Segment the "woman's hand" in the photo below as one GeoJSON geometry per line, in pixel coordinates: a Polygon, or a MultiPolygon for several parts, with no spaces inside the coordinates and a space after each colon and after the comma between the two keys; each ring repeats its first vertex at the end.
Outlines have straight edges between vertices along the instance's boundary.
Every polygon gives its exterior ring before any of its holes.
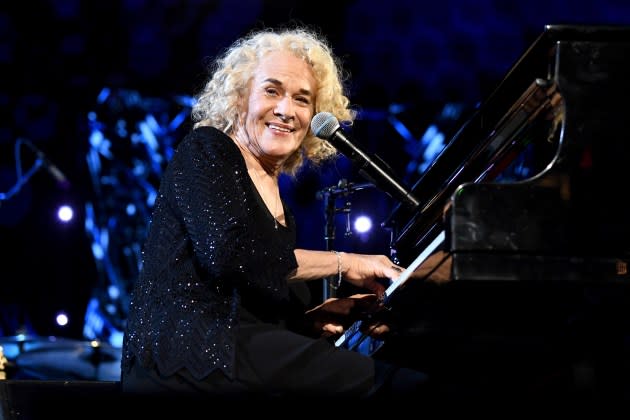
{"type": "Polygon", "coordinates": [[[373,255],[342,252],[319,251],[300,249],[294,249],[295,254],[298,265],[296,270],[288,277],[288,281],[300,281],[320,279],[327,277],[338,278],[339,273],[344,280],[353,285],[375,294],[380,299],[387,287],[382,284],[384,279],[396,280],[404,269],[394,264],[386,255],[373,255]]]}
{"type": "MultiPolygon", "coordinates": [[[[325,337],[341,334],[353,323],[361,319],[366,319],[367,315],[376,312],[380,307],[380,302],[377,295],[373,294],[356,294],[351,296],[342,298],[329,298],[321,304],[306,312],[306,316],[312,323],[313,329],[325,337]]],[[[369,335],[375,337],[381,336],[389,331],[389,327],[384,324],[376,323],[367,328],[369,335]]]]}
{"type": "Polygon", "coordinates": [[[383,279],[396,280],[404,268],[395,265],[389,258],[384,255],[369,255],[343,252],[341,255],[341,262],[342,272],[344,280],[356,286],[369,290],[380,298],[385,293],[386,287],[377,279],[383,279]]]}

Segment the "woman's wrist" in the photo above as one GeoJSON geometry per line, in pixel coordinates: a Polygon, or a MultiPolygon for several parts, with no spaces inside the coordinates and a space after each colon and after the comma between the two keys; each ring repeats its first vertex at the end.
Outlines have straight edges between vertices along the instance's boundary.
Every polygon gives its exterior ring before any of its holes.
{"type": "Polygon", "coordinates": [[[340,287],[343,276],[342,261],[342,257],[341,252],[334,250],[332,250],[336,257],[337,268],[337,272],[334,280],[335,284],[334,288],[336,289],[340,287]]]}

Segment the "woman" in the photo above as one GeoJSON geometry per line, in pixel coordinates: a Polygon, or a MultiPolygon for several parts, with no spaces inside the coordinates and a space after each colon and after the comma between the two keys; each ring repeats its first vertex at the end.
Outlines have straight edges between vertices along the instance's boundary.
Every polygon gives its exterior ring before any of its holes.
{"type": "MultiPolygon", "coordinates": [[[[282,173],[294,175],[306,159],[316,163],[335,155],[334,147],[310,133],[310,122],[315,113],[326,111],[347,122],[355,118],[342,87],[342,74],[327,44],[305,28],[279,31],[263,30],[236,41],[215,63],[211,76],[193,107],[194,128],[179,145],[163,177],[144,251],[143,266],[132,297],[123,349],[122,384],[124,391],[142,393],[178,393],[211,395],[300,396],[373,396],[392,386],[392,374],[405,375],[413,389],[424,382],[425,376],[394,368],[358,353],[336,348],[326,337],[340,333],[346,323],[334,315],[347,316],[372,304],[385,289],[376,279],[395,279],[400,270],[385,256],[295,249],[295,220],[279,195],[278,176],[282,173]],[[328,301],[305,313],[305,302],[297,297],[306,287],[303,282],[335,276],[372,293],[328,301]]],[[[388,331],[386,326],[375,327],[374,335],[388,331]]]]}

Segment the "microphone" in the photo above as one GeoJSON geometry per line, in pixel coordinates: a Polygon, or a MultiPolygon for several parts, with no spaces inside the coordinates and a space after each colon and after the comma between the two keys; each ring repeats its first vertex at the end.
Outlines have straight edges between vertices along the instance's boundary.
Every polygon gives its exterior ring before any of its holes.
{"type": "Polygon", "coordinates": [[[376,156],[371,156],[359,148],[344,134],[336,117],[332,114],[328,112],[320,112],[314,116],[311,122],[311,129],[316,136],[327,141],[352,161],[358,168],[361,175],[373,183],[382,190],[400,201],[415,208],[419,206],[419,202],[406,187],[396,180],[387,166],[381,159],[376,156]]]}
{"type": "Polygon", "coordinates": [[[68,186],[69,182],[67,178],[63,172],[52,162],[48,158],[43,151],[38,148],[29,141],[27,140],[22,140],[36,155],[40,163],[40,165],[44,167],[55,180],[59,184],[63,186],[68,186]]]}

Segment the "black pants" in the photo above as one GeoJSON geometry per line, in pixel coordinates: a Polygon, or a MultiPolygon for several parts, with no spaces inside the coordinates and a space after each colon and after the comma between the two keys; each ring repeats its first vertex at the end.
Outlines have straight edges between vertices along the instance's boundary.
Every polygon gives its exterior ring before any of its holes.
{"type": "Polygon", "coordinates": [[[414,395],[420,397],[427,384],[427,377],[423,373],[394,366],[353,351],[337,348],[326,339],[315,339],[298,334],[278,326],[264,323],[243,321],[240,325],[237,337],[234,377],[229,379],[219,368],[205,378],[199,379],[193,378],[185,368],[169,376],[162,375],[157,367],[145,368],[134,362],[130,371],[122,373],[122,392],[149,395],[216,396],[222,398],[236,397],[269,398],[364,398],[414,395]]]}

